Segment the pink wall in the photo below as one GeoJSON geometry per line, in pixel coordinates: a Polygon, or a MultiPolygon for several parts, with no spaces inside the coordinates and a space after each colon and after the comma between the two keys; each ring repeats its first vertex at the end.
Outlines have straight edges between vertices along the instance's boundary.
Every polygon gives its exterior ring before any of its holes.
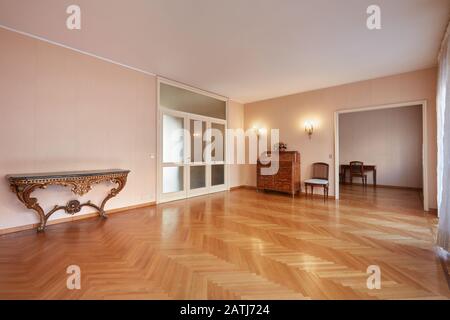
{"type": "MultiPolygon", "coordinates": [[[[5,30],[0,28],[0,104],[1,108],[0,127],[0,177],[12,173],[109,168],[124,168],[132,170],[127,186],[120,195],[109,202],[107,210],[155,201],[156,195],[156,159],[150,156],[156,152],[156,78],[79,53],[5,30]]],[[[229,101],[229,128],[251,127],[256,124],[270,128],[281,128],[281,139],[288,143],[290,149],[298,149],[302,154],[302,174],[304,178],[309,176],[311,163],[317,161],[335,162],[329,156],[334,154],[333,120],[334,110],[424,99],[428,99],[430,207],[436,207],[436,141],[435,106],[436,68],[314,91],[244,105],[229,101]],[[304,120],[314,119],[317,123],[313,138],[309,140],[303,130],[304,120]]],[[[0,186],[0,229],[30,224],[38,221],[35,213],[24,208],[9,189],[6,179],[0,186]]],[[[68,188],[50,187],[51,192],[41,191],[35,192],[45,210],[57,203],[63,204],[74,197],[68,188]]],[[[237,165],[230,168],[230,186],[245,185],[255,185],[255,170],[253,165],[237,165]]],[[[98,201],[103,196],[107,185],[98,185],[86,198],[98,201]]],[[[57,213],[52,219],[67,217],[64,213],[57,213]]],[[[78,214],[88,213],[88,209],[78,214]]]]}
{"type": "MultiPolygon", "coordinates": [[[[149,156],[156,151],[156,125],[155,121],[156,95],[156,78],[37,40],[8,31],[0,28],[0,104],[1,108],[0,125],[0,178],[9,173],[35,172],[113,168],[131,169],[127,186],[120,195],[109,202],[107,209],[130,206],[155,201],[155,160],[149,156]]],[[[10,191],[6,179],[0,185],[0,229],[30,224],[37,222],[36,214],[23,206],[10,191]]],[[[75,197],[68,188],[51,187],[53,192],[40,191],[35,193],[46,210],[55,204],[64,204],[75,197]]],[[[104,195],[106,185],[98,185],[87,197],[97,201],[104,195]]],[[[63,213],[57,213],[52,218],[68,217],[63,213]]]]}
{"type": "MultiPolygon", "coordinates": [[[[269,129],[274,128],[280,129],[280,139],[288,144],[288,148],[292,150],[299,150],[302,157],[302,179],[310,178],[311,173],[311,164],[319,160],[330,163],[330,195],[334,193],[334,114],[337,110],[420,100],[428,100],[428,106],[429,189],[430,195],[429,206],[436,209],[436,109],[435,104],[437,68],[427,69],[398,75],[354,83],[292,95],[251,103],[245,105],[245,127],[250,128],[255,125],[269,129]],[[305,120],[313,120],[315,124],[315,131],[310,141],[304,131],[304,124],[305,120]]],[[[247,165],[247,185],[256,185],[256,174],[254,165],[247,165]]]]}
{"type": "MultiPolygon", "coordinates": [[[[377,183],[381,185],[422,188],[422,105],[413,106],[339,114],[339,160],[342,165],[355,160],[362,161],[366,164],[377,164],[377,183]]],[[[368,183],[371,184],[373,175],[369,171],[368,176],[368,183]]],[[[355,182],[361,183],[361,178],[355,178],[355,182]]]]}
{"type": "MultiPolygon", "coordinates": [[[[156,156],[156,120],[156,77],[138,72],[73,51],[0,28],[0,104],[1,108],[0,127],[0,177],[10,173],[39,172],[115,168],[123,168],[131,170],[126,188],[115,198],[108,202],[107,209],[115,209],[156,201],[156,156]]],[[[5,180],[0,185],[0,229],[32,224],[38,222],[35,212],[26,209],[14,196],[5,180]]],[[[38,190],[34,193],[45,210],[49,210],[56,204],[64,204],[75,197],[68,188],[50,187],[50,192],[38,190]]],[[[229,101],[229,128],[243,128],[244,108],[242,104],[229,101]]],[[[230,169],[230,187],[243,185],[243,166],[233,165],[230,169]]],[[[96,185],[88,195],[82,197],[81,201],[90,199],[99,203],[107,190],[107,184],[96,185]]],[[[64,212],[53,214],[50,220],[68,217],[64,212]]],[[[85,208],[78,216],[92,211],[85,208]]]]}
{"type": "MultiPolygon", "coordinates": [[[[228,106],[228,129],[244,129],[244,105],[240,103],[232,101],[229,101],[228,106]]],[[[234,145],[235,149],[234,154],[234,162],[230,166],[230,187],[242,186],[246,183],[244,179],[245,175],[245,169],[244,165],[237,164],[237,157],[236,155],[237,151],[237,147],[236,142],[234,145]]]]}

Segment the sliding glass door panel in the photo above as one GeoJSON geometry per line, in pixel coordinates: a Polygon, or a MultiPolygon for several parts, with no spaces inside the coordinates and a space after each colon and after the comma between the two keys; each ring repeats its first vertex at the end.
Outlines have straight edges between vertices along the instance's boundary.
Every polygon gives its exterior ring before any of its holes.
{"type": "Polygon", "coordinates": [[[211,134],[210,139],[211,143],[210,166],[211,175],[210,173],[210,192],[222,191],[227,189],[227,166],[225,162],[226,158],[226,122],[224,121],[211,120],[210,125],[209,124],[211,134]]]}
{"type": "Polygon", "coordinates": [[[186,152],[186,138],[185,129],[187,125],[184,117],[173,112],[161,112],[159,117],[161,126],[160,131],[161,155],[161,160],[159,170],[160,201],[168,201],[186,198],[187,191],[186,184],[187,175],[185,166],[186,152]]]}
{"type": "Polygon", "coordinates": [[[205,155],[205,151],[207,147],[207,137],[208,121],[202,117],[190,114],[192,115],[188,115],[190,148],[188,157],[189,173],[188,178],[189,184],[188,193],[188,197],[206,194],[209,192],[209,186],[208,181],[209,173],[209,169],[205,155]]]}

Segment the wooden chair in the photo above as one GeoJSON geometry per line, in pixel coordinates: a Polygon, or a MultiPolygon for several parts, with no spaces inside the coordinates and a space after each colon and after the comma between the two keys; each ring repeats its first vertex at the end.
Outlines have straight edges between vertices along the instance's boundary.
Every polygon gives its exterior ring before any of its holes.
{"type": "Polygon", "coordinates": [[[345,177],[346,179],[345,175],[346,171],[342,166],[341,164],[339,167],[339,183],[341,184],[345,184],[345,177]]]}
{"type": "Polygon", "coordinates": [[[351,161],[350,164],[350,181],[351,185],[353,183],[353,179],[354,177],[358,177],[362,178],[362,180],[363,186],[367,186],[367,175],[365,172],[364,167],[364,163],[360,161],[351,161]]]}
{"type": "Polygon", "coordinates": [[[305,189],[306,195],[307,197],[308,191],[308,186],[312,187],[311,188],[311,193],[313,196],[314,192],[314,187],[316,186],[323,187],[324,201],[328,198],[329,182],[329,165],[326,163],[320,162],[316,162],[318,163],[313,163],[313,175],[312,179],[309,179],[304,181],[305,185],[305,189]]]}

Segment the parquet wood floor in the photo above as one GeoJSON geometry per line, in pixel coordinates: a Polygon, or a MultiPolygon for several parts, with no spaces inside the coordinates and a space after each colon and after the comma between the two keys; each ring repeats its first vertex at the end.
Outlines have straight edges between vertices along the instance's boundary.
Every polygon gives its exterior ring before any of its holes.
{"type": "Polygon", "coordinates": [[[422,211],[420,196],[417,191],[405,190],[363,188],[359,186],[342,186],[340,202],[331,200],[296,198],[274,193],[258,193],[252,190],[242,189],[113,214],[106,220],[96,218],[50,226],[45,233],[36,234],[33,230],[0,236],[0,299],[264,299],[449,299],[450,295],[442,265],[436,255],[433,243],[436,218],[422,211]],[[81,290],[68,290],[66,267],[77,264],[81,269],[81,290]],[[381,269],[381,289],[367,289],[368,265],[378,265],[381,269]]]}

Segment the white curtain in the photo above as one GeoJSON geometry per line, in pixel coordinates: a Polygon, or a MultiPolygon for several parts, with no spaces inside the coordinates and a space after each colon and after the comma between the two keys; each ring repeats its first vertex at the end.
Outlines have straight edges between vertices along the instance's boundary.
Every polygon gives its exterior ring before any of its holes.
{"type": "Polygon", "coordinates": [[[437,110],[438,164],[438,201],[439,223],[437,245],[450,252],[450,47],[450,25],[449,25],[442,44],[439,56],[439,69],[437,95],[437,110]]]}

